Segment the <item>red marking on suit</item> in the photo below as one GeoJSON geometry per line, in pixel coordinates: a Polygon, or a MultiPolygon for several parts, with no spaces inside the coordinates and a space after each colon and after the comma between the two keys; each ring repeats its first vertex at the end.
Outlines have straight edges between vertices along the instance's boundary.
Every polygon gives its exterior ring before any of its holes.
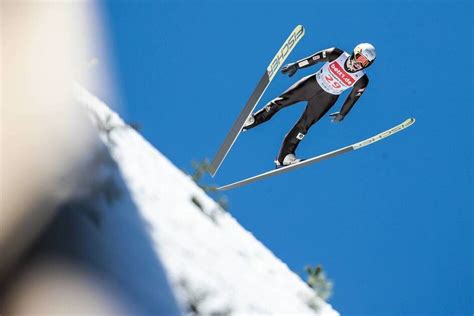
{"type": "Polygon", "coordinates": [[[329,68],[331,72],[331,73],[341,80],[344,85],[348,86],[352,86],[355,82],[353,78],[336,62],[338,61],[335,61],[330,64],[329,68]]]}

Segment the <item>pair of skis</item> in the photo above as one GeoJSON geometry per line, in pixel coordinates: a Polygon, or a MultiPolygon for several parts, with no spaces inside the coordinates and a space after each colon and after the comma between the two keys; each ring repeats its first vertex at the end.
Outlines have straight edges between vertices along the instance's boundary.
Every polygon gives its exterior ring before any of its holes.
{"type": "MultiPolygon", "coordinates": [[[[305,31],[303,25],[298,25],[289,36],[275,56],[263,75],[254,91],[229,132],[211,164],[209,171],[213,178],[241,132],[246,120],[253,111],[268,86],[284,62],[295,46],[303,36],[305,31]]],[[[415,118],[409,118],[403,122],[379,134],[359,142],[353,144],[312,158],[306,159],[294,164],[270,171],[242,180],[216,188],[219,190],[227,190],[238,187],[266,178],[294,170],[314,163],[340,155],[344,153],[362,148],[394,134],[410,126],[415,122],[415,118]]]]}

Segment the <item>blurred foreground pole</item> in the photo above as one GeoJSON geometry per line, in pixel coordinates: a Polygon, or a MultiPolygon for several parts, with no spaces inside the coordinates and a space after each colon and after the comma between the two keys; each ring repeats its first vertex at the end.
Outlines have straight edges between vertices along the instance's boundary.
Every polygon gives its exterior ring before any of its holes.
{"type": "Polygon", "coordinates": [[[62,263],[43,264],[29,269],[19,265],[18,260],[52,219],[59,204],[73,194],[77,178],[92,146],[88,123],[82,109],[76,105],[72,93],[72,83],[79,78],[101,43],[95,38],[100,32],[94,6],[88,1],[2,1],[0,9],[0,69],[1,73],[0,98],[1,106],[0,123],[0,291],[1,313],[18,314],[46,314],[58,312],[108,314],[120,314],[105,294],[100,284],[85,272],[62,263]],[[15,277],[15,273],[21,270],[20,276],[15,277]]]}

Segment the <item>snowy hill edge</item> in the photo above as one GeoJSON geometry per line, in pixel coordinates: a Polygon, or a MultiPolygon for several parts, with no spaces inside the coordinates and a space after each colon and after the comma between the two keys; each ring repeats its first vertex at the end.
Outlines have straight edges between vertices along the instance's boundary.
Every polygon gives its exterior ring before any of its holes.
{"type": "Polygon", "coordinates": [[[154,242],[156,254],[163,264],[170,282],[181,305],[189,312],[204,314],[238,314],[242,313],[275,314],[289,313],[298,314],[339,315],[330,305],[315,296],[314,291],[250,233],[241,227],[233,217],[227,213],[186,175],[127,124],[103,102],[76,83],[74,88],[77,101],[87,109],[99,130],[101,138],[119,167],[121,175],[141,216],[149,225],[148,230],[150,239],[154,242]]]}

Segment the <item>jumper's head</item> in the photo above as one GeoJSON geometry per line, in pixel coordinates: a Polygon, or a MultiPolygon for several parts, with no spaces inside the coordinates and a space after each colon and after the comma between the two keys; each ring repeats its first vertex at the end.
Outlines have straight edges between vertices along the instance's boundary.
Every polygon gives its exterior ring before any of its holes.
{"type": "Polygon", "coordinates": [[[374,46],[369,43],[361,43],[355,47],[351,56],[349,59],[349,65],[353,68],[357,70],[361,70],[368,67],[372,64],[376,57],[376,51],[374,46]]]}

